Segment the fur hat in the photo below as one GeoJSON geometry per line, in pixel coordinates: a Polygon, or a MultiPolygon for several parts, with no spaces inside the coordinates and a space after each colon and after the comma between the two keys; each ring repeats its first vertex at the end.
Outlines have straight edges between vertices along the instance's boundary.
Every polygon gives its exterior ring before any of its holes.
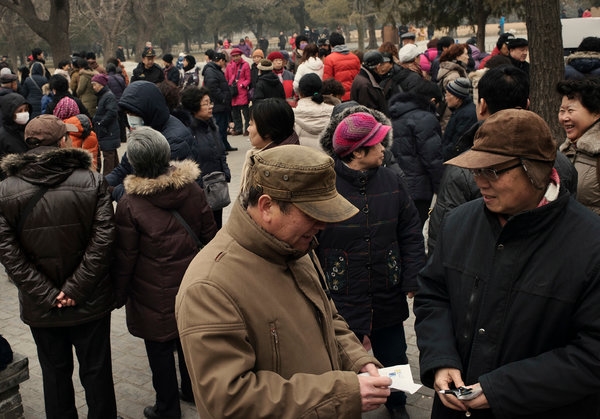
{"type": "Polygon", "coordinates": [[[262,59],[257,66],[258,70],[263,71],[261,72],[271,71],[273,70],[273,66],[272,62],[268,59],[262,59]]]}

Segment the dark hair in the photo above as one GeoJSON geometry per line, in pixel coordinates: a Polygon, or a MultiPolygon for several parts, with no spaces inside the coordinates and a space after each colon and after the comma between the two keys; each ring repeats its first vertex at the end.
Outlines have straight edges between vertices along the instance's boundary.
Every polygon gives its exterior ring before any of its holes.
{"type": "Polygon", "coordinates": [[[62,69],[64,66],[72,64],[70,59],[64,59],[60,61],[59,60],[57,67],[57,68],[62,69]]]}
{"type": "Polygon", "coordinates": [[[321,95],[331,95],[341,97],[345,94],[345,88],[341,82],[333,78],[327,79],[322,81],[321,95]]]}
{"type": "Polygon", "coordinates": [[[299,79],[298,89],[300,93],[303,97],[310,97],[312,101],[318,104],[323,103],[324,99],[321,91],[322,87],[322,83],[321,79],[317,74],[313,73],[308,73],[301,77],[300,81],[299,79]]]}
{"type": "Polygon", "coordinates": [[[157,84],[158,89],[164,97],[170,113],[179,106],[180,99],[178,86],[172,82],[168,80],[164,80],[157,84]]]}
{"type": "Polygon", "coordinates": [[[204,53],[209,59],[210,60],[212,61],[214,57],[215,53],[216,52],[212,49],[207,49],[204,53]]]}
{"type": "Polygon", "coordinates": [[[589,36],[591,37],[586,37],[582,40],[577,49],[577,51],[589,51],[600,52],[600,39],[599,37],[595,37],[589,36]]]}
{"type": "Polygon", "coordinates": [[[168,53],[166,54],[164,54],[162,58],[163,61],[168,63],[172,63],[173,59],[174,58],[172,54],[168,53]]]}
{"type": "Polygon", "coordinates": [[[86,59],[91,59],[96,60],[96,55],[95,53],[91,51],[92,52],[87,52],[85,56],[86,59]]]}
{"type": "Polygon", "coordinates": [[[184,58],[188,63],[188,65],[183,67],[184,70],[187,71],[193,69],[196,65],[196,60],[194,56],[190,55],[185,55],[184,58]]]}
{"type": "Polygon", "coordinates": [[[32,56],[34,60],[36,59],[38,55],[39,55],[44,52],[43,51],[42,49],[36,47],[32,49],[32,56]]]}
{"type": "Polygon", "coordinates": [[[443,36],[438,40],[437,45],[437,50],[441,52],[443,51],[443,48],[447,48],[454,44],[455,42],[453,38],[448,36],[443,36]]]}
{"type": "Polygon", "coordinates": [[[117,69],[116,65],[114,63],[110,62],[106,64],[106,70],[107,74],[114,73],[116,73],[117,69]]]}
{"type": "Polygon", "coordinates": [[[595,78],[590,78],[579,80],[566,80],[560,81],[557,85],[557,89],[558,93],[571,99],[578,99],[584,107],[591,113],[600,113],[600,78],[595,78]]]}
{"type": "Polygon", "coordinates": [[[119,65],[119,60],[115,57],[111,57],[106,60],[107,65],[111,63],[115,65],[115,67],[118,67],[119,65]]]}
{"type": "Polygon", "coordinates": [[[338,45],[342,45],[345,44],[345,40],[344,36],[337,32],[332,32],[329,39],[331,48],[332,48],[338,45]]]}
{"type": "Polygon", "coordinates": [[[300,43],[303,41],[308,43],[309,41],[307,37],[303,35],[298,35],[295,39],[295,44],[296,48],[298,48],[300,47],[300,43]]]}
{"type": "Polygon", "coordinates": [[[339,158],[345,163],[349,163],[354,160],[354,155],[353,153],[354,151],[359,152],[364,150],[365,152],[365,156],[368,155],[369,151],[371,150],[372,146],[368,147],[362,146],[357,148],[347,155],[339,158]]]}
{"type": "Polygon", "coordinates": [[[63,76],[59,74],[58,74],[51,76],[49,80],[49,86],[50,90],[56,90],[57,95],[58,94],[67,93],[69,88],[69,84],[67,79],[63,76]]]}
{"type": "Polygon", "coordinates": [[[191,112],[191,113],[195,113],[199,111],[201,106],[200,103],[203,97],[208,95],[210,98],[210,92],[208,88],[204,87],[198,87],[194,86],[186,89],[182,92],[181,97],[181,104],[183,108],[191,112]]]}
{"type": "Polygon", "coordinates": [[[512,65],[503,65],[498,67],[492,68],[486,71],[478,83],[478,95],[479,99],[485,99],[490,115],[501,110],[521,107],[520,108],[527,109],[527,104],[529,97],[530,87],[528,75],[523,71],[512,65]]]}
{"type": "Polygon", "coordinates": [[[512,65],[512,62],[510,58],[502,54],[498,54],[493,56],[485,63],[484,67],[489,69],[501,66],[502,65],[512,65]]]}
{"type": "Polygon", "coordinates": [[[254,122],[257,131],[262,138],[266,140],[272,141],[278,144],[293,134],[295,120],[294,113],[290,105],[284,99],[278,98],[266,98],[254,104],[250,109],[250,117],[254,122]]]}
{"type": "Polygon", "coordinates": [[[88,61],[84,58],[79,57],[74,63],[74,65],[76,68],[83,69],[89,69],[89,65],[88,61]]]}
{"type": "Polygon", "coordinates": [[[317,57],[319,53],[319,49],[317,45],[313,43],[311,43],[306,46],[303,51],[302,58],[302,62],[306,61],[311,57],[317,57]]]}
{"type": "Polygon", "coordinates": [[[465,50],[468,52],[469,49],[467,44],[451,44],[441,55],[439,61],[442,62],[451,61],[455,60],[462,55],[465,50]]]}
{"type": "MultiPolygon", "coordinates": [[[[264,193],[262,188],[258,186],[253,185],[249,187],[247,197],[244,201],[244,205],[247,209],[248,206],[254,207],[258,204],[258,200],[264,193]]],[[[287,214],[290,206],[292,202],[285,201],[281,201],[271,197],[272,202],[276,203],[279,207],[280,211],[284,214],[287,214]]]]}

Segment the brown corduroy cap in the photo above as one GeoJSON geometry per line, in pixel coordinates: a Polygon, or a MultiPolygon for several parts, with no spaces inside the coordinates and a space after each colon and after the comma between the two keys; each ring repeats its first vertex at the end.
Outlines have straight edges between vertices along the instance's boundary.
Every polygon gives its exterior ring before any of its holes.
{"type": "Polygon", "coordinates": [[[338,193],[336,187],[336,178],[333,159],[322,152],[310,147],[295,145],[283,145],[262,151],[254,155],[249,162],[251,165],[249,177],[250,185],[262,188],[262,192],[277,200],[292,203],[307,215],[319,221],[326,222],[341,222],[355,215],[359,210],[338,193]]]}
{"type": "Polygon", "coordinates": [[[506,109],[498,112],[489,117],[476,132],[473,147],[467,151],[444,163],[469,169],[484,168],[504,163],[516,158],[544,162],[553,162],[556,156],[557,145],[553,138],[548,126],[542,118],[533,112],[522,109],[506,109]]]}

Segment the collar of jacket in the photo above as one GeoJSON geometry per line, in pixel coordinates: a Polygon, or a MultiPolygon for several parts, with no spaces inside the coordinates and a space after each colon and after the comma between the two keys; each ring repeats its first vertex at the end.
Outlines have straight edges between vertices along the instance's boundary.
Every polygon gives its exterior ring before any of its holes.
{"type": "Polygon", "coordinates": [[[589,155],[594,156],[600,154],[600,142],[597,140],[600,136],[600,119],[590,126],[586,132],[573,144],[568,138],[560,148],[562,152],[567,150],[571,144],[579,151],[589,155]]]}
{"type": "Polygon", "coordinates": [[[92,165],[92,157],[90,153],[85,150],[77,148],[61,148],[55,147],[41,146],[20,154],[10,154],[3,158],[0,164],[3,171],[9,176],[17,175],[26,181],[38,184],[42,183],[51,185],[60,183],[76,169],[91,169],[92,165]]]}
{"type": "Polygon", "coordinates": [[[249,251],[273,263],[285,265],[290,261],[299,259],[305,256],[318,245],[315,237],[308,251],[300,251],[296,250],[286,243],[278,239],[258,225],[251,217],[242,205],[239,199],[233,205],[227,224],[224,227],[237,243],[249,251]]]}
{"type": "Polygon", "coordinates": [[[187,185],[193,183],[200,176],[200,170],[195,162],[188,160],[171,161],[168,172],[155,178],[147,178],[141,177],[131,174],[125,178],[123,183],[126,193],[133,195],[147,196],[156,194],[168,189],[173,189],[177,190],[181,189],[187,185]]]}

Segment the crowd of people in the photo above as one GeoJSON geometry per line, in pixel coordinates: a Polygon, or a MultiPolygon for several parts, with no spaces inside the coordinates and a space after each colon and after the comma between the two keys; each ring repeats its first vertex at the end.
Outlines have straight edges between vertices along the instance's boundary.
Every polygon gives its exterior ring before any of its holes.
{"type": "Polygon", "coordinates": [[[381,367],[408,363],[404,326],[413,297],[422,384],[435,389],[432,418],[556,418],[573,417],[600,418],[600,327],[597,314],[600,280],[600,102],[600,37],[584,38],[576,52],[565,58],[565,77],[551,94],[562,97],[557,117],[567,137],[558,142],[543,119],[531,111],[528,41],[503,32],[490,54],[449,37],[429,40],[423,52],[414,32],[403,32],[399,45],[385,41],[377,50],[352,51],[340,31],[315,33],[305,30],[288,41],[282,31],[277,49],[269,49],[267,40],[243,38],[236,45],[225,39],[204,52],[204,63],[192,54],[162,54],[163,67],[155,61],[159,52],[148,42],[130,78],[120,58],[109,58],[102,67],[93,53],[80,53],[58,63],[51,76],[42,49],[33,49],[28,73],[19,77],[6,66],[0,70],[0,260],[19,291],[22,318],[34,337],[42,370],[47,418],[77,418],[72,379],[74,345],[90,418],[118,418],[111,363],[110,312],[125,306],[128,332],[144,340],[156,398],[142,413],[149,419],[181,418],[180,401],[195,403],[201,417],[307,417],[352,418],[385,405],[391,418],[409,418],[404,391],[390,391],[391,379],[378,373],[381,367]],[[223,203],[217,204],[208,175],[218,175],[225,190],[233,175],[226,157],[235,150],[228,137],[246,135],[250,142],[228,220],[223,220],[223,203]],[[119,160],[117,150],[125,140],[128,148],[119,160]]]}

